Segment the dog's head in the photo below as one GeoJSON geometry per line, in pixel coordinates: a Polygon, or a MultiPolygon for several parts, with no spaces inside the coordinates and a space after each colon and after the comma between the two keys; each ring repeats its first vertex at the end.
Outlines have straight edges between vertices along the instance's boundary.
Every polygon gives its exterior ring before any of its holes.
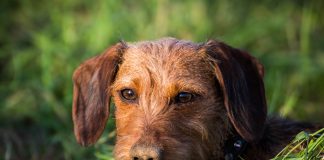
{"type": "Polygon", "coordinates": [[[115,153],[116,159],[140,159],[144,157],[148,158],[159,159],[163,157],[167,159],[206,159],[212,156],[216,157],[222,155],[222,148],[227,137],[232,134],[238,134],[247,141],[253,143],[257,142],[262,136],[267,112],[263,81],[263,67],[257,60],[246,53],[220,42],[214,41],[198,44],[187,41],[183,41],[171,38],[166,38],[160,40],[128,44],[124,43],[119,43],[106,50],[103,54],[88,60],[79,66],[73,76],[74,85],[73,110],[74,131],[78,142],[82,145],[87,145],[95,143],[102,133],[109,115],[110,98],[113,97],[116,107],[116,116],[117,138],[115,153]]]}

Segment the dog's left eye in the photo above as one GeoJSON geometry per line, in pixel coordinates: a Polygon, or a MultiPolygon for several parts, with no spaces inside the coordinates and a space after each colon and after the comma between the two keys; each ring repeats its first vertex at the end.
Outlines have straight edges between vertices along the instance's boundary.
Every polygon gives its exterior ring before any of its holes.
{"type": "Polygon", "coordinates": [[[124,89],[120,91],[121,97],[126,100],[130,101],[134,101],[137,97],[136,92],[131,89],[124,89]]]}
{"type": "Polygon", "coordinates": [[[194,97],[194,94],[186,92],[180,92],[175,98],[175,102],[178,103],[186,103],[192,101],[194,97]]]}

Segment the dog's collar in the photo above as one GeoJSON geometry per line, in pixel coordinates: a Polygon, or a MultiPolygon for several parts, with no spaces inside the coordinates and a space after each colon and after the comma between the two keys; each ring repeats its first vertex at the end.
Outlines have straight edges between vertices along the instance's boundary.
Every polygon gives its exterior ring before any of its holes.
{"type": "Polygon", "coordinates": [[[224,150],[225,160],[237,160],[240,155],[245,151],[248,143],[242,138],[240,137],[234,137],[226,141],[224,150]]]}

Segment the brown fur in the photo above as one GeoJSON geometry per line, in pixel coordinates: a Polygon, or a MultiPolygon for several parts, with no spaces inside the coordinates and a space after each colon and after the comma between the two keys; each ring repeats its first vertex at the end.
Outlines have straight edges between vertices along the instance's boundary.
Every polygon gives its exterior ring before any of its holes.
{"type": "Polygon", "coordinates": [[[150,41],[135,43],[119,43],[109,49],[104,53],[83,63],[75,72],[73,78],[74,82],[73,117],[75,134],[78,142],[83,145],[87,145],[95,143],[102,133],[109,114],[110,97],[113,97],[116,107],[117,140],[115,150],[115,158],[124,160],[145,158],[140,155],[150,155],[157,159],[224,159],[224,147],[226,140],[235,135],[239,135],[249,142],[247,150],[241,155],[245,159],[268,159],[273,156],[290,140],[292,136],[303,129],[313,127],[289,121],[271,118],[267,119],[266,102],[262,77],[264,73],[262,65],[249,54],[216,41],[198,44],[192,42],[179,40],[171,38],[165,38],[155,41],[150,41]],[[175,103],[175,96],[180,92],[190,92],[196,95],[193,100],[187,103],[175,103]],[[139,98],[132,102],[126,101],[121,98],[120,91],[127,88],[134,90],[139,98]]]}

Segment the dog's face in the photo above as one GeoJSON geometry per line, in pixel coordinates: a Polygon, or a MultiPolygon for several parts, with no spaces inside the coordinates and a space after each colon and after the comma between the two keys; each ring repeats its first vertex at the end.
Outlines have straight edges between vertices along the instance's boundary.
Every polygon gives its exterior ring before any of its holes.
{"type": "MultiPolygon", "coordinates": [[[[134,146],[145,145],[161,150],[164,157],[171,157],[174,159],[205,159],[207,155],[206,151],[213,151],[216,146],[222,146],[217,142],[215,146],[208,142],[219,141],[224,138],[228,125],[225,116],[225,107],[222,105],[221,96],[217,95],[216,84],[212,66],[206,59],[206,55],[198,53],[198,45],[187,45],[182,42],[178,42],[179,44],[170,47],[174,41],[160,45],[160,46],[153,43],[144,43],[131,46],[124,52],[122,63],[119,68],[116,78],[111,88],[116,108],[117,142],[115,152],[117,159],[129,159],[130,152],[138,152],[134,146]]],[[[141,153],[131,153],[136,155],[141,153]]]]}
{"type": "Polygon", "coordinates": [[[115,159],[198,159],[219,158],[223,156],[222,149],[225,141],[232,131],[237,132],[248,141],[256,141],[261,135],[263,131],[263,125],[266,113],[262,77],[262,69],[253,58],[246,54],[223,44],[213,41],[203,44],[196,44],[191,42],[172,39],[163,39],[158,41],[129,44],[120,43],[109,49],[105,54],[87,61],[77,69],[74,75],[75,86],[74,91],[74,102],[73,115],[77,140],[84,145],[94,143],[101,134],[109,114],[109,98],[113,97],[116,108],[115,117],[116,115],[117,140],[115,150],[115,159]]]}

